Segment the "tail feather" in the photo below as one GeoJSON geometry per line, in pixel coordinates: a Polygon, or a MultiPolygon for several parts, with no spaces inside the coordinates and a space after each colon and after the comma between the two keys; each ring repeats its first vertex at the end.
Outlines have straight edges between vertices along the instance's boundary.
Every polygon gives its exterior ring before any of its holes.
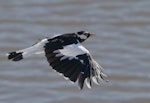
{"type": "Polygon", "coordinates": [[[12,52],[7,54],[9,60],[16,61],[22,60],[23,58],[22,52],[16,53],[18,52],[12,52]]]}

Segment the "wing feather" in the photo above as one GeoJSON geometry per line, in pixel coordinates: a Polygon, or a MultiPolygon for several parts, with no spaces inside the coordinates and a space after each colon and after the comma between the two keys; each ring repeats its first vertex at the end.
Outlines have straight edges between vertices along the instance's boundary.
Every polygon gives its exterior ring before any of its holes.
{"type": "MultiPolygon", "coordinates": [[[[52,67],[53,69],[62,74],[67,78],[73,82],[76,82],[78,79],[78,85],[81,90],[83,88],[85,79],[86,79],[86,83],[89,89],[90,87],[91,89],[92,83],[91,84],[92,80],[95,84],[99,84],[98,78],[99,79],[104,79],[104,74],[103,74],[101,66],[99,66],[97,62],[93,59],[89,53],[89,51],[81,45],[79,44],[71,44],[73,45],[69,45],[62,47],[64,48],[58,49],[51,51],[51,49],[47,48],[45,48],[45,55],[47,59],[47,60],[52,67]]],[[[46,46],[49,47],[51,46],[46,46]]]]}

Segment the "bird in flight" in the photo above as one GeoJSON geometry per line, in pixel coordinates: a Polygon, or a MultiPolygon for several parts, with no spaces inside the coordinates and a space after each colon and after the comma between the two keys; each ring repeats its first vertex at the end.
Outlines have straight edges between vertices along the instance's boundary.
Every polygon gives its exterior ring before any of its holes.
{"type": "Polygon", "coordinates": [[[88,88],[91,88],[92,84],[92,82],[98,85],[99,85],[99,80],[105,80],[105,77],[107,77],[107,75],[103,73],[103,69],[93,58],[89,51],[84,47],[80,44],[83,42],[88,38],[91,36],[95,36],[95,34],[90,33],[86,31],[80,31],[73,33],[59,34],[54,36],[50,38],[46,38],[41,40],[35,44],[30,47],[20,50],[8,53],[7,55],[9,60],[15,61],[19,61],[33,54],[36,54],[45,53],[45,57],[46,57],[49,64],[52,68],[52,69],[61,74],[67,79],[68,79],[73,82],[78,82],[78,86],[80,90],[83,89],[84,84],[84,80],[85,81],[88,88]]]}

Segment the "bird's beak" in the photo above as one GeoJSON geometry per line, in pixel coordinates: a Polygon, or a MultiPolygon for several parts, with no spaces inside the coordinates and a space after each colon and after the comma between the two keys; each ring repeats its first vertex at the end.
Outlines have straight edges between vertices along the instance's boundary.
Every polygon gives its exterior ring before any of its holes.
{"type": "Polygon", "coordinates": [[[90,36],[96,36],[96,34],[90,34],[90,36]]]}

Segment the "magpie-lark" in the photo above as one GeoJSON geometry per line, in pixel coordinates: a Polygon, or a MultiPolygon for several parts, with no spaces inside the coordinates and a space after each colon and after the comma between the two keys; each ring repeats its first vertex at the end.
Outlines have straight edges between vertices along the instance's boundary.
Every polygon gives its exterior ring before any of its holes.
{"type": "Polygon", "coordinates": [[[103,72],[103,68],[94,60],[92,56],[86,48],[81,45],[81,43],[91,36],[95,36],[95,34],[90,33],[86,31],[81,31],[73,33],[59,34],[54,36],[50,38],[45,38],[28,48],[27,48],[13,52],[8,53],[7,55],[9,60],[15,61],[19,61],[33,54],[39,54],[43,52],[45,55],[49,64],[52,68],[54,70],[58,72],[71,81],[74,82],[78,81],[79,90],[80,89],[82,89],[84,84],[84,81],[86,81],[87,87],[90,88],[91,88],[92,84],[92,80],[95,84],[99,85],[99,80],[103,79],[104,80],[106,76],[103,72]]]}

